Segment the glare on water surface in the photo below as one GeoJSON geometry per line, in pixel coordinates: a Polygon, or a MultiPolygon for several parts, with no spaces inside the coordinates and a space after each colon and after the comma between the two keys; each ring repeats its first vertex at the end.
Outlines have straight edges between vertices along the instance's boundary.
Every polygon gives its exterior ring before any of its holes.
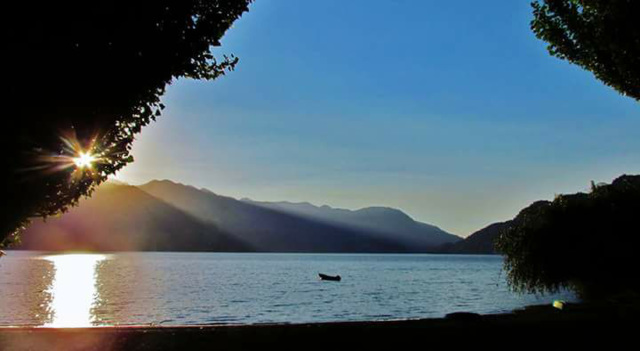
{"type": "Polygon", "coordinates": [[[48,327],[87,327],[92,325],[92,317],[91,310],[96,297],[95,272],[98,263],[107,257],[101,254],[66,254],[46,256],[43,258],[54,263],[55,272],[54,279],[50,291],[52,298],[50,309],[52,313],[52,320],[43,326],[48,327]]]}

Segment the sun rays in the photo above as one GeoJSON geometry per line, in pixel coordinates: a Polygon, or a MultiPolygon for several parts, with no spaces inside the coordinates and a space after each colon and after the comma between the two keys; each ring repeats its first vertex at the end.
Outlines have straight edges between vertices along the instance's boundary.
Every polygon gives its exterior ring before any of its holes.
{"type": "Polygon", "coordinates": [[[90,152],[83,152],[81,151],[78,155],[78,156],[73,158],[72,160],[77,168],[82,169],[87,168],[91,168],[96,160],[96,156],[95,158],[90,152]]]}
{"type": "Polygon", "coordinates": [[[35,159],[34,166],[23,171],[34,171],[39,172],[44,175],[59,172],[69,172],[72,181],[79,180],[86,177],[96,178],[102,176],[100,164],[109,163],[110,152],[110,148],[103,146],[98,135],[94,136],[87,141],[80,141],[77,137],[74,131],[60,134],[60,139],[62,146],[59,151],[37,150],[34,159],[35,159]]]}

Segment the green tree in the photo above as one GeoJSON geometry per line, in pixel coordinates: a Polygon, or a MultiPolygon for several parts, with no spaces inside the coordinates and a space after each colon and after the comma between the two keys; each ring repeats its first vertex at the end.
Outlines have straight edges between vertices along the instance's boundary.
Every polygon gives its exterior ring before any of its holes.
{"type": "Polygon", "coordinates": [[[578,65],[591,72],[599,79],[619,92],[636,100],[640,100],[640,27],[638,20],[640,13],[640,1],[634,0],[541,0],[532,3],[534,18],[530,26],[538,38],[547,42],[550,54],[578,65]]]}
{"type": "Polygon", "coordinates": [[[9,244],[32,217],[45,217],[57,214],[76,204],[80,197],[89,195],[95,187],[132,160],[130,150],[135,135],[158,116],[163,108],[159,100],[167,85],[176,78],[215,79],[235,67],[238,59],[232,56],[217,61],[211,51],[213,46],[219,46],[221,37],[247,9],[251,0],[186,0],[176,1],[159,0],[152,2],[120,1],[91,1],[80,4],[61,2],[46,2],[42,3],[18,2],[12,8],[3,10],[2,19],[6,37],[3,47],[5,62],[4,76],[7,89],[3,106],[2,144],[5,181],[1,195],[4,205],[0,215],[0,243],[9,244]]]}

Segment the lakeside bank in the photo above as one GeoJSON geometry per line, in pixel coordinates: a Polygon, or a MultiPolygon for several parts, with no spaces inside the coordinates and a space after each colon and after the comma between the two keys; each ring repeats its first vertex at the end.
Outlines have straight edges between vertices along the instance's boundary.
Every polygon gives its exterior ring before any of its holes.
{"type": "Polygon", "coordinates": [[[636,343],[637,305],[598,305],[568,304],[562,311],[549,306],[533,306],[506,314],[482,315],[467,313],[454,313],[445,318],[375,322],[351,322],[288,324],[263,324],[234,326],[216,325],[165,327],[159,326],[127,326],[57,329],[53,328],[0,328],[0,350],[6,351],[21,350],[199,350],[203,349],[230,350],[272,349],[279,350],[330,350],[345,349],[368,350],[436,349],[470,347],[489,347],[493,349],[511,349],[537,347],[549,348],[594,346],[609,349],[629,348],[636,343]]]}

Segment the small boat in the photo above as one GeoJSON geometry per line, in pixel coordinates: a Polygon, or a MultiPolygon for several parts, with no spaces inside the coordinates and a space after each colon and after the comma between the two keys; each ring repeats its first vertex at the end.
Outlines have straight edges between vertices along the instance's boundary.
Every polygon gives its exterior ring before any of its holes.
{"type": "Polygon", "coordinates": [[[341,281],[341,279],[340,275],[333,276],[320,273],[318,274],[321,280],[336,281],[341,281]]]}

